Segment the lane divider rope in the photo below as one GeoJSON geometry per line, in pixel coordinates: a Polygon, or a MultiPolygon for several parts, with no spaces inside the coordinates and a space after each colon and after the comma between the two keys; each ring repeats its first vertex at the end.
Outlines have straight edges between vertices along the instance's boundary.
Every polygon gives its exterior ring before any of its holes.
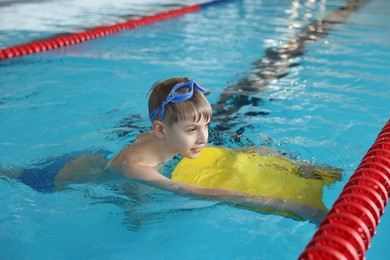
{"type": "Polygon", "coordinates": [[[390,193],[390,119],[383,128],[355,171],[347,183],[326,217],[321,224],[309,243],[299,257],[300,260],[334,259],[341,260],[339,259],[354,260],[365,259],[365,254],[369,247],[371,238],[375,235],[376,229],[381,217],[388,202],[390,193]]]}
{"type": "Polygon", "coordinates": [[[0,60],[3,60],[26,55],[42,52],[71,45],[82,43],[82,42],[110,35],[117,33],[123,30],[130,30],[141,26],[145,26],[154,23],[174,18],[198,11],[205,8],[220,4],[230,0],[218,0],[201,4],[168,11],[149,16],[147,16],[137,19],[128,20],[128,21],[108,26],[104,26],[90,29],[85,31],[58,36],[56,36],[46,39],[34,41],[24,44],[8,47],[0,50],[0,60]]]}

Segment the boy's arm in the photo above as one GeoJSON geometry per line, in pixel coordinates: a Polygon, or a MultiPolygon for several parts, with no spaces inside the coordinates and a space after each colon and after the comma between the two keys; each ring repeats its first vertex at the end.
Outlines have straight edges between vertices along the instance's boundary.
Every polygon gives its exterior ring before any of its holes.
{"type": "Polygon", "coordinates": [[[144,184],[183,195],[209,199],[216,199],[223,202],[235,205],[239,204],[245,206],[251,207],[266,208],[277,210],[288,210],[293,212],[305,219],[307,219],[318,225],[326,215],[325,211],[318,209],[314,209],[304,204],[294,202],[271,197],[259,196],[254,196],[241,192],[217,188],[206,188],[194,185],[177,182],[165,177],[154,169],[149,167],[134,165],[130,167],[126,167],[124,174],[127,178],[134,179],[144,184]]]}

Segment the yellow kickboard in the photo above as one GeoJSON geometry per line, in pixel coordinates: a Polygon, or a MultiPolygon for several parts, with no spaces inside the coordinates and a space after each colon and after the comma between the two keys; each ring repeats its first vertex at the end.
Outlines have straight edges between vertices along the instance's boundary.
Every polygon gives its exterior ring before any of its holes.
{"type": "MultiPolygon", "coordinates": [[[[328,185],[340,179],[341,173],[327,169],[315,169],[315,178],[305,178],[303,171],[294,164],[292,160],[279,156],[261,156],[257,151],[247,152],[238,151],[215,147],[206,147],[201,152],[200,156],[195,159],[182,159],[172,173],[172,179],[183,183],[192,184],[207,188],[221,188],[243,192],[252,195],[273,197],[287,200],[291,200],[311,206],[310,207],[327,210],[322,200],[323,185],[328,185]]],[[[275,213],[298,219],[302,219],[290,211],[276,211],[263,208],[261,209],[252,209],[268,213],[275,213]]]]}

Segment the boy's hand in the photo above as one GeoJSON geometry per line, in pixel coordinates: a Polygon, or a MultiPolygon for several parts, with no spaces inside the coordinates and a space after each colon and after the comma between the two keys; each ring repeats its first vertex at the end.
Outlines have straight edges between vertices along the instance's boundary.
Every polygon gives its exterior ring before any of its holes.
{"type": "Polygon", "coordinates": [[[326,210],[313,208],[309,206],[302,204],[297,207],[297,213],[302,217],[319,226],[323,220],[326,216],[328,212],[326,210]]]}

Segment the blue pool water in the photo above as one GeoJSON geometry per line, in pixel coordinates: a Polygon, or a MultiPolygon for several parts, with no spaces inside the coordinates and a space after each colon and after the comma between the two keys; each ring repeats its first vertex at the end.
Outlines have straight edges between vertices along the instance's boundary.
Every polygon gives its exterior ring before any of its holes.
{"type": "MultiPolygon", "coordinates": [[[[390,99],[389,81],[390,31],[389,2],[385,0],[370,1],[319,38],[306,43],[296,51],[301,54],[270,59],[291,45],[291,40],[298,39],[302,29],[318,19],[333,13],[347,2],[341,0],[321,1],[254,1],[236,0],[170,20],[77,45],[43,53],[0,62],[0,167],[16,169],[48,157],[77,151],[103,149],[115,152],[133,140],[137,134],[149,129],[145,99],[148,89],[157,79],[186,75],[201,82],[209,91],[208,100],[214,105],[216,113],[211,129],[211,143],[234,147],[268,145],[285,151],[293,157],[344,169],[344,180],[324,191],[324,203],[330,207],[389,117],[390,99]],[[235,138],[237,132],[241,138],[235,138]]],[[[191,199],[144,187],[138,194],[131,194],[113,185],[84,184],[72,185],[70,191],[44,194],[12,179],[0,176],[0,259],[77,259],[81,258],[118,259],[296,259],[315,232],[315,225],[272,215],[266,215],[213,202],[191,199]]],[[[101,21],[118,22],[127,15],[139,16],[173,8],[175,1],[147,1],[143,6],[133,1],[116,1],[115,8],[102,0],[90,7],[87,1],[41,1],[43,2],[0,3],[0,48],[56,34],[98,25],[101,21]]],[[[390,220],[386,212],[383,216],[366,259],[384,259],[387,254],[385,240],[390,229],[390,220]]]]}

